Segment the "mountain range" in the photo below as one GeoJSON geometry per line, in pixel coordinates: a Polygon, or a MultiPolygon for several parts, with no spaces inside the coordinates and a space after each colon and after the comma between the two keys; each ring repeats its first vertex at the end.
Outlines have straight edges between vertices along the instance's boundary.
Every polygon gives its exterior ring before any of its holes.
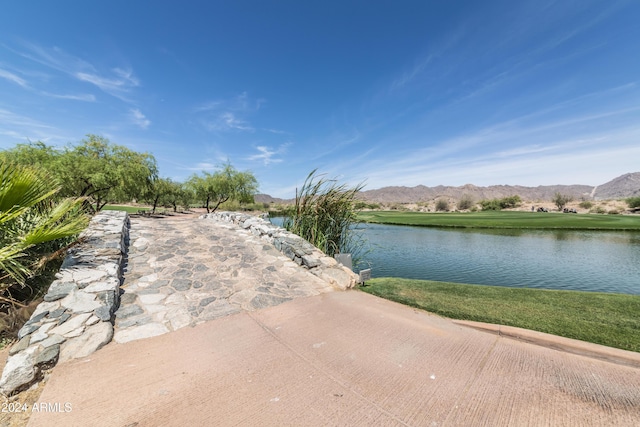
{"type": "MultiPolygon", "coordinates": [[[[465,194],[477,200],[501,198],[518,194],[523,200],[536,201],[550,201],[556,192],[570,196],[577,200],[600,200],[621,199],[640,196],[640,172],[625,174],[598,186],[580,185],[553,185],[532,187],[504,185],[495,185],[483,187],[470,184],[459,186],[443,186],[429,187],[422,185],[413,187],[393,186],[359,192],[358,198],[364,201],[378,203],[413,203],[430,201],[442,197],[458,200],[465,194]]],[[[279,199],[264,194],[260,194],[255,197],[256,202],[263,203],[290,203],[294,200],[279,199]]]]}

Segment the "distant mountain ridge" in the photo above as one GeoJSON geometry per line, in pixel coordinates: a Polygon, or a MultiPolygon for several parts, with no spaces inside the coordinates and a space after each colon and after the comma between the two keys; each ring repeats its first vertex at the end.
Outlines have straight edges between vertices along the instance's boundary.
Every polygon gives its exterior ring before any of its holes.
{"type": "MultiPolygon", "coordinates": [[[[555,193],[571,196],[575,199],[596,200],[621,199],[640,195],[640,172],[635,172],[622,175],[608,182],[598,186],[580,185],[553,185],[532,187],[504,185],[495,185],[484,187],[468,184],[461,186],[443,186],[429,187],[421,185],[413,187],[393,186],[359,192],[358,199],[365,201],[379,203],[414,203],[430,201],[442,197],[459,200],[463,195],[468,195],[477,200],[501,198],[513,195],[519,195],[522,199],[534,201],[538,200],[543,201],[551,200],[555,193]]],[[[255,197],[256,202],[263,203],[291,203],[292,200],[274,198],[268,195],[260,194],[255,197]]]]}

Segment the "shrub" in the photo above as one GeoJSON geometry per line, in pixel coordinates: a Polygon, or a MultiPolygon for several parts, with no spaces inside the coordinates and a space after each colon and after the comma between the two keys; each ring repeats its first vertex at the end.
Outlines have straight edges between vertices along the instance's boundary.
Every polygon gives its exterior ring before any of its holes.
{"type": "Polygon", "coordinates": [[[590,201],[582,201],[581,203],[580,201],[579,207],[580,207],[584,209],[590,209],[593,207],[593,203],[590,201]]]}
{"type": "Polygon", "coordinates": [[[483,211],[488,211],[492,210],[497,211],[501,210],[500,201],[497,199],[492,199],[490,200],[484,200],[480,201],[480,204],[483,211]]]}
{"type": "Polygon", "coordinates": [[[521,198],[517,194],[512,196],[508,196],[504,198],[500,199],[496,199],[484,200],[480,201],[481,206],[483,210],[500,210],[508,208],[512,208],[520,206],[521,202],[521,198]]]}
{"type": "Polygon", "coordinates": [[[473,199],[470,195],[464,194],[458,202],[457,207],[460,210],[466,210],[471,209],[474,205],[474,201],[473,199]]]}
{"type": "Polygon", "coordinates": [[[625,200],[628,205],[630,209],[640,208],[640,197],[630,197],[632,198],[628,198],[625,200]]]}
{"type": "Polygon", "coordinates": [[[592,213],[601,214],[605,214],[606,212],[606,210],[600,206],[597,206],[593,208],[588,212],[592,213]]]}
{"type": "Polygon", "coordinates": [[[611,215],[614,215],[619,214],[619,211],[615,209],[611,209],[613,210],[609,210],[607,213],[611,215]]]}
{"type": "Polygon", "coordinates": [[[499,203],[502,209],[510,208],[514,208],[520,206],[521,202],[521,198],[517,195],[512,195],[514,196],[508,196],[504,198],[499,200],[499,203]]]}
{"type": "Polygon", "coordinates": [[[552,201],[557,207],[559,211],[562,211],[565,206],[574,199],[571,196],[567,195],[559,194],[561,193],[557,192],[553,195],[552,201]]]}
{"type": "Polygon", "coordinates": [[[450,209],[448,200],[444,198],[441,198],[436,201],[435,208],[436,211],[449,211],[450,209]]]}

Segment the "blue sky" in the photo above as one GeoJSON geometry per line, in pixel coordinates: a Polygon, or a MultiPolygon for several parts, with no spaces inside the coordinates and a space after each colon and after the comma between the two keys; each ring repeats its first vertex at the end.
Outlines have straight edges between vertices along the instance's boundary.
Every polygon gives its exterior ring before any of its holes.
{"type": "Polygon", "coordinates": [[[22,142],[40,140],[56,146],[79,142],[90,132],[135,150],[151,152],[156,157],[161,175],[180,181],[229,160],[239,170],[251,170],[259,180],[261,192],[289,198],[313,168],[349,183],[366,182],[366,190],[391,185],[494,185],[600,184],[624,173],[640,171],[640,6],[639,0],[399,1],[179,1],[57,1],[5,1],[0,8],[0,149],[22,142]]]}

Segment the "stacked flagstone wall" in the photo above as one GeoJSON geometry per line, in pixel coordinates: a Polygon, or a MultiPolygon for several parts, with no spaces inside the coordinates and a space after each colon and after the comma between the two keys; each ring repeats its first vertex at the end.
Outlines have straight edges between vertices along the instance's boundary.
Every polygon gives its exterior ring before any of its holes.
{"type": "Polygon", "coordinates": [[[61,267],[42,302],[18,333],[18,341],[10,350],[10,354],[0,380],[0,392],[8,395],[26,388],[40,379],[42,371],[55,365],[58,361],[87,356],[111,341],[113,334],[113,316],[119,301],[119,293],[122,275],[122,263],[128,244],[129,217],[125,212],[103,211],[93,217],[88,227],[80,236],[80,243],[69,251],[61,267]]]}
{"type": "Polygon", "coordinates": [[[356,286],[358,282],[358,276],[348,268],[341,265],[335,259],[328,256],[303,238],[271,223],[263,218],[236,212],[214,212],[200,217],[234,223],[244,229],[248,229],[253,234],[272,244],[281,252],[302,267],[307,269],[313,274],[335,287],[345,290],[356,286]]]}

